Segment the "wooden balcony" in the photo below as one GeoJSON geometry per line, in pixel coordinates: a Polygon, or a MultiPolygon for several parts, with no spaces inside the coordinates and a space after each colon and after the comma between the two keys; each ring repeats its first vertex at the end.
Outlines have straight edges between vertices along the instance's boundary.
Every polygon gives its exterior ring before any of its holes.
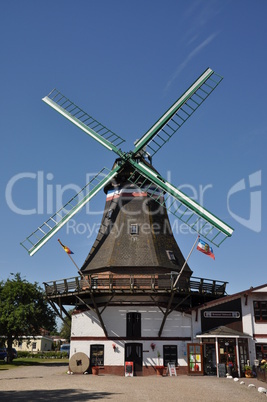
{"type": "Polygon", "coordinates": [[[216,297],[220,297],[225,295],[226,286],[228,282],[224,282],[216,280],[212,280],[204,278],[192,277],[190,279],[180,278],[174,290],[173,286],[178,274],[173,274],[137,275],[99,274],[88,275],[87,278],[75,277],[44,283],[46,296],[49,300],[60,296],[65,297],[73,295],[97,294],[116,293],[120,294],[125,293],[136,294],[140,293],[157,294],[171,293],[173,291],[182,294],[208,295],[216,297]]]}

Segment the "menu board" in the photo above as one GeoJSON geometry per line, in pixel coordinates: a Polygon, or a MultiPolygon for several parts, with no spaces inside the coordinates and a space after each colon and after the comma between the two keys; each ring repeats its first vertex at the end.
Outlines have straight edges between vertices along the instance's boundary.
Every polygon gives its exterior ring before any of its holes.
{"type": "Polygon", "coordinates": [[[218,363],[218,367],[219,377],[225,377],[226,375],[226,368],[225,364],[221,364],[223,363],[219,364],[218,363]]]}

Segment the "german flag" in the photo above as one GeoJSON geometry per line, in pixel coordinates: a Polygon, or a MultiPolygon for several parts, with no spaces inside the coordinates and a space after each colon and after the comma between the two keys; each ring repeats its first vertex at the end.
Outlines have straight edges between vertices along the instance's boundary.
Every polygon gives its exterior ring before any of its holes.
{"type": "Polygon", "coordinates": [[[61,241],[60,240],[59,238],[58,241],[64,250],[67,254],[74,254],[67,246],[63,245],[61,241]]]}

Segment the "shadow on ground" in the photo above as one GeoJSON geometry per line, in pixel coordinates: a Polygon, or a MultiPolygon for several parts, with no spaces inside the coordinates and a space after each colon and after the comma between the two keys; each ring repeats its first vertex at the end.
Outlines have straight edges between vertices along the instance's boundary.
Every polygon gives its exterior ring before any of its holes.
{"type": "Polygon", "coordinates": [[[106,392],[89,391],[84,390],[70,389],[65,390],[55,390],[51,391],[47,390],[17,391],[0,391],[0,401],[3,402],[9,401],[16,402],[26,401],[30,402],[43,401],[62,401],[66,402],[70,401],[80,402],[78,401],[100,400],[106,398],[108,399],[115,395],[114,393],[106,392]]]}

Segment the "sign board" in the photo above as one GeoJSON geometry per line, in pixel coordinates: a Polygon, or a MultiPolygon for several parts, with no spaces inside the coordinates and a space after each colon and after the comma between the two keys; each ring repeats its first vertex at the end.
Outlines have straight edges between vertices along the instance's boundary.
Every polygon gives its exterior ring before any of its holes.
{"type": "Polygon", "coordinates": [[[168,372],[170,376],[177,376],[175,364],[173,363],[168,363],[168,372]]]}
{"type": "Polygon", "coordinates": [[[133,362],[125,362],[125,376],[128,377],[133,377],[133,362]]]}
{"type": "Polygon", "coordinates": [[[221,363],[222,364],[218,364],[218,371],[219,377],[225,377],[226,375],[226,368],[225,364],[221,363]]]}
{"type": "Polygon", "coordinates": [[[240,318],[240,313],[237,311],[205,311],[204,313],[204,317],[207,318],[240,318]]]}

